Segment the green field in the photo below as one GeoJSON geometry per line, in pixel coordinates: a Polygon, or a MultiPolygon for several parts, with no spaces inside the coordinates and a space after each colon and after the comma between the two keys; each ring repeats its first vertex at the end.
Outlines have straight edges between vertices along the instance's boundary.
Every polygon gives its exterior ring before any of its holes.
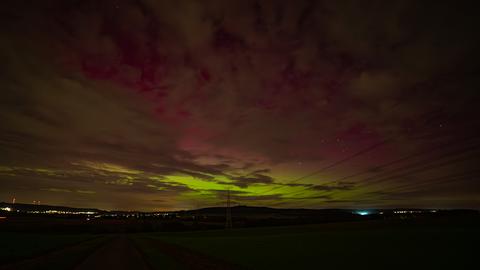
{"type": "Polygon", "coordinates": [[[94,238],[94,236],[86,234],[54,234],[52,233],[48,234],[28,233],[14,233],[0,232],[0,240],[1,244],[0,249],[0,262],[6,262],[19,260],[21,259],[44,254],[54,250],[94,238]]]}
{"type": "Polygon", "coordinates": [[[243,229],[224,231],[192,232],[184,233],[162,233],[146,235],[166,242],[185,247],[203,254],[229,262],[247,269],[313,269],[380,269],[464,269],[473,264],[477,252],[476,245],[480,242],[479,229],[473,226],[449,225],[408,225],[357,224],[332,224],[290,227],[243,229]]]}
{"type": "MultiPolygon", "coordinates": [[[[140,252],[144,262],[152,269],[471,269],[475,263],[480,236],[478,224],[411,224],[401,223],[389,224],[382,222],[362,222],[360,223],[337,223],[318,225],[297,226],[185,232],[143,233],[125,235],[132,245],[140,252]]],[[[87,235],[0,233],[0,265],[10,262],[21,262],[30,259],[43,258],[35,261],[38,265],[18,266],[10,269],[72,269],[110,240],[121,235],[87,235]]],[[[128,260],[128,254],[119,255],[118,260],[128,260]]]]}
{"type": "Polygon", "coordinates": [[[107,237],[84,234],[59,234],[17,233],[10,233],[2,232],[0,235],[0,269],[2,269],[2,265],[6,265],[14,263],[21,263],[21,266],[15,266],[7,269],[71,269],[79,262],[104,243],[107,237]]]}

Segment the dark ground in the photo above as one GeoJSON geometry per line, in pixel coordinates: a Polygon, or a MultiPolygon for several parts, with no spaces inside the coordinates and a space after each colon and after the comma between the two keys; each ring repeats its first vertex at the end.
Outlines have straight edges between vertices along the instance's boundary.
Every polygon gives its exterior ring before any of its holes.
{"type": "Polygon", "coordinates": [[[183,232],[169,232],[122,234],[84,234],[75,236],[55,233],[45,234],[28,234],[16,232],[0,232],[1,246],[0,269],[90,269],[268,269],[471,269],[476,263],[476,247],[480,239],[480,220],[423,219],[423,220],[370,221],[311,225],[183,232]]]}

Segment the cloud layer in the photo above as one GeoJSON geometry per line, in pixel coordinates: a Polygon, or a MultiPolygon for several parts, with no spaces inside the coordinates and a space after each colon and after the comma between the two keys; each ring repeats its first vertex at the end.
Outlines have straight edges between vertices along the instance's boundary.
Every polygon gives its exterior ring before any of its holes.
{"type": "Polygon", "coordinates": [[[230,189],[236,202],[289,207],[390,207],[407,205],[426,207],[478,207],[478,174],[475,170],[478,154],[478,38],[475,31],[479,21],[468,4],[437,3],[433,4],[408,1],[381,2],[337,1],[108,1],[47,2],[9,1],[1,8],[0,67],[0,152],[0,199],[35,200],[58,204],[128,209],[175,209],[222,204],[224,190],[230,189]]]}

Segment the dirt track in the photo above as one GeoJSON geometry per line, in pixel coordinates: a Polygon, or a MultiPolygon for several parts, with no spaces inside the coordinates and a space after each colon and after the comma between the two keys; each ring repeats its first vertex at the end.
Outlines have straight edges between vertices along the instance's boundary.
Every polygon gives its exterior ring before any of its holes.
{"type": "Polygon", "coordinates": [[[207,256],[186,248],[164,242],[160,240],[151,238],[145,238],[147,245],[170,257],[176,261],[180,265],[182,269],[197,270],[237,270],[241,268],[239,267],[218,259],[207,256]]]}
{"type": "Polygon", "coordinates": [[[37,270],[46,269],[50,270],[70,268],[65,265],[75,265],[87,255],[92,251],[102,246],[109,238],[100,238],[80,242],[75,244],[66,246],[34,257],[11,263],[4,265],[0,265],[0,270],[37,270]],[[77,254],[76,258],[72,258],[70,254],[77,254]]]}
{"type": "MultiPolygon", "coordinates": [[[[129,269],[136,270],[151,270],[153,269],[131,239],[125,235],[119,235],[106,238],[99,244],[93,245],[86,249],[82,243],[50,252],[42,255],[7,265],[0,266],[0,270],[31,270],[46,269],[50,270],[63,269],[85,270],[106,269],[125,270],[129,269]],[[73,253],[84,254],[73,261],[69,261],[68,256],[73,253]],[[59,261],[63,261],[62,263],[58,264],[59,261]]],[[[160,254],[170,257],[180,269],[203,270],[231,270],[240,268],[225,262],[199,253],[186,248],[167,243],[157,239],[149,238],[143,238],[145,244],[148,248],[156,250],[160,254]]]]}
{"type": "Polygon", "coordinates": [[[121,270],[125,269],[146,270],[150,269],[142,257],[142,256],[129,239],[125,236],[120,236],[115,238],[97,250],[76,267],[75,270],[109,269],[121,270]]]}

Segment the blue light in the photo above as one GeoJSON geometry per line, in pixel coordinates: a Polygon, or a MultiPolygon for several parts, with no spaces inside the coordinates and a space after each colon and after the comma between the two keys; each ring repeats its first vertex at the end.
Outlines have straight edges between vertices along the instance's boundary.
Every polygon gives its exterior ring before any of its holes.
{"type": "Polygon", "coordinates": [[[368,211],[362,210],[360,211],[356,211],[355,213],[362,216],[368,215],[371,213],[368,211]]]}

